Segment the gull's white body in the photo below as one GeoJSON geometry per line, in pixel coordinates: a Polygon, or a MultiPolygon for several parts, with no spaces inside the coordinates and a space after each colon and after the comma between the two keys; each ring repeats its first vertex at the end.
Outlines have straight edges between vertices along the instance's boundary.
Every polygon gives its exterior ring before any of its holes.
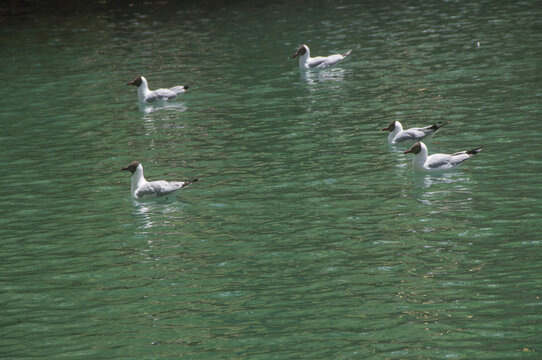
{"type": "Polygon", "coordinates": [[[164,180],[152,181],[147,181],[144,176],[142,164],[138,164],[133,173],[131,179],[131,194],[134,199],[145,199],[165,196],[186,186],[197,180],[182,182],[173,181],[169,182],[164,180]]]}
{"type": "MultiPolygon", "coordinates": [[[[394,121],[394,129],[388,135],[388,142],[390,145],[394,145],[402,143],[413,142],[424,140],[428,140],[441,128],[436,124],[425,127],[417,127],[411,128],[404,130],[402,124],[398,121],[394,121]]],[[[387,128],[382,130],[389,130],[387,128]]]]}
{"type": "Polygon", "coordinates": [[[307,45],[303,45],[294,56],[299,56],[299,65],[300,69],[304,70],[311,69],[320,69],[330,67],[343,60],[346,56],[350,54],[352,50],[350,50],[342,54],[336,54],[325,57],[320,56],[312,58],[310,56],[310,50],[307,45]]]}
{"type": "Polygon", "coordinates": [[[451,170],[457,167],[465,161],[481,151],[481,148],[468,151],[463,151],[452,154],[441,154],[439,153],[431,155],[428,154],[428,150],[426,146],[423,142],[415,143],[410,150],[405,151],[406,154],[410,152],[414,153],[412,164],[414,170],[420,172],[439,172],[451,170]],[[419,150],[417,147],[419,144],[419,150]],[[415,148],[416,146],[416,150],[412,150],[415,148]]]}
{"type": "Polygon", "coordinates": [[[158,100],[168,100],[176,97],[180,94],[184,93],[188,88],[188,86],[176,86],[168,89],[166,88],[162,88],[154,90],[149,90],[148,83],[145,77],[141,76],[129,84],[134,85],[138,86],[138,97],[139,101],[146,103],[152,102],[158,100]],[[138,79],[142,82],[138,85],[136,85],[134,82],[138,79]]]}

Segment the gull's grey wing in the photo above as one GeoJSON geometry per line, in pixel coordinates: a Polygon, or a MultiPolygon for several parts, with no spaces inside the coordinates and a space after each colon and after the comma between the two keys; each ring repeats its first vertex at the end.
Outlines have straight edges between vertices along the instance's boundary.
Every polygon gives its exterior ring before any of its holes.
{"type": "Polygon", "coordinates": [[[313,58],[309,64],[310,67],[322,67],[320,68],[331,66],[344,59],[345,55],[337,54],[333,55],[332,55],[325,57],[319,57],[313,58]],[[311,62],[315,60],[319,61],[318,62],[318,64],[313,65],[311,62]]]}
{"type": "Polygon", "coordinates": [[[413,128],[417,131],[424,133],[424,137],[432,135],[438,130],[442,127],[438,127],[437,124],[436,124],[428,126],[419,128],[413,128]]]}
{"type": "Polygon", "coordinates": [[[459,165],[463,162],[468,159],[472,156],[466,151],[462,151],[450,155],[448,154],[434,154],[429,157],[427,164],[428,167],[433,168],[445,168],[443,169],[454,167],[459,165]]]}
{"type": "Polygon", "coordinates": [[[154,90],[152,96],[154,97],[153,98],[165,100],[176,97],[177,95],[178,94],[174,91],[173,91],[170,89],[161,88],[161,89],[154,90]]]}
{"type": "Polygon", "coordinates": [[[410,128],[409,130],[403,131],[398,134],[394,139],[395,142],[412,141],[419,140],[422,136],[423,138],[423,133],[413,131],[412,132],[410,128]]]}
{"type": "Polygon", "coordinates": [[[466,151],[460,151],[462,152],[458,152],[451,155],[451,164],[454,166],[456,166],[460,164],[471,157],[474,154],[470,154],[466,151]]]}
{"type": "Polygon", "coordinates": [[[413,128],[410,129],[414,131],[417,133],[423,134],[423,136],[426,136],[431,134],[434,133],[434,127],[433,129],[430,125],[429,127],[413,128]]]}
{"type": "Polygon", "coordinates": [[[423,138],[424,137],[424,133],[416,130],[414,129],[409,129],[407,130],[401,131],[400,133],[395,136],[394,141],[395,143],[407,141],[417,141],[423,138]]]}
{"type": "Polygon", "coordinates": [[[447,154],[432,154],[428,159],[427,163],[426,163],[429,168],[446,168],[452,166],[452,156],[447,154]]]}
{"type": "Polygon", "coordinates": [[[152,102],[160,99],[160,97],[154,92],[150,92],[152,93],[147,94],[145,98],[144,99],[145,102],[152,102]]]}
{"type": "Polygon", "coordinates": [[[399,133],[394,139],[395,142],[400,142],[412,140],[413,141],[417,141],[421,140],[430,135],[434,134],[434,128],[431,126],[427,127],[421,128],[410,128],[399,133]]]}
{"type": "Polygon", "coordinates": [[[182,188],[182,187],[186,185],[186,183],[184,182],[175,182],[159,181],[160,185],[160,189],[158,193],[158,196],[162,196],[167,195],[173,192],[182,188]]]}
{"type": "Polygon", "coordinates": [[[421,139],[433,133],[434,132],[432,129],[428,128],[410,128],[409,130],[408,128],[405,132],[410,134],[417,139],[421,139]]]}
{"type": "Polygon", "coordinates": [[[135,194],[138,199],[145,196],[164,196],[169,194],[183,187],[187,183],[183,182],[169,182],[162,180],[158,180],[160,181],[155,181],[149,182],[137,190],[135,194]]]}
{"type": "Polygon", "coordinates": [[[152,102],[158,100],[166,100],[170,98],[166,96],[165,97],[162,93],[155,91],[152,92],[148,94],[147,95],[144,100],[146,102],[152,102]]]}
{"type": "Polygon", "coordinates": [[[309,62],[308,61],[308,66],[311,68],[317,67],[326,63],[327,58],[325,57],[314,57],[316,58],[311,58],[309,62]]]}
{"type": "Polygon", "coordinates": [[[158,196],[158,192],[160,191],[160,186],[154,182],[150,182],[138,188],[136,192],[134,194],[136,198],[141,198],[147,196],[158,196]]]}
{"type": "Polygon", "coordinates": [[[177,94],[177,95],[183,93],[187,90],[187,87],[185,86],[175,86],[169,89],[177,94]]]}

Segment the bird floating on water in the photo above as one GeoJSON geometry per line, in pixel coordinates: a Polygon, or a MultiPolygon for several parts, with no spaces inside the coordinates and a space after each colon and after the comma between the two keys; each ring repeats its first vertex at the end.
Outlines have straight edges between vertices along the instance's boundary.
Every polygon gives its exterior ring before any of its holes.
{"type": "Polygon", "coordinates": [[[196,179],[182,182],[176,181],[171,181],[171,182],[163,180],[153,181],[147,181],[144,176],[142,164],[137,161],[134,161],[126,167],[121,169],[121,171],[129,171],[132,173],[131,182],[131,194],[134,199],[141,199],[161,197],[168,195],[194,182],[199,181],[196,179]]]}
{"type": "Polygon", "coordinates": [[[451,170],[457,167],[465,161],[478,153],[482,151],[482,147],[467,151],[462,151],[452,154],[438,154],[428,155],[428,150],[426,146],[423,142],[416,142],[410,149],[405,151],[404,154],[413,153],[414,157],[412,163],[414,171],[425,172],[438,172],[451,170]]]}
{"type": "Polygon", "coordinates": [[[411,141],[416,141],[427,140],[431,138],[436,132],[446,124],[441,124],[435,123],[434,125],[423,127],[415,127],[404,130],[402,124],[398,121],[392,121],[387,128],[380,129],[383,131],[390,131],[388,138],[388,144],[394,145],[411,141]]]}
{"type": "Polygon", "coordinates": [[[329,67],[341,61],[350,54],[352,50],[348,50],[347,52],[340,54],[336,54],[324,57],[320,56],[312,58],[310,56],[310,50],[307,45],[303,45],[298,48],[296,53],[291,57],[294,58],[299,56],[299,65],[300,69],[320,69],[329,67]]]}
{"type": "Polygon", "coordinates": [[[165,88],[156,89],[155,91],[149,89],[147,79],[143,76],[139,76],[132,81],[127,83],[127,85],[133,85],[138,87],[138,97],[139,101],[145,103],[152,102],[158,100],[168,100],[176,97],[180,94],[184,93],[189,87],[188,85],[175,86],[169,89],[165,88]]]}

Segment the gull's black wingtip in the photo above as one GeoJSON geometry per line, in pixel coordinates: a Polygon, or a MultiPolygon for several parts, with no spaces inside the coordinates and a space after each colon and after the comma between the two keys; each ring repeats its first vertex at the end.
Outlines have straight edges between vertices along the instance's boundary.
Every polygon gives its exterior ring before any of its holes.
{"type": "Polygon", "coordinates": [[[194,178],[194,179],[189,180],[183,183],[182,188],[183,188],[193,183],[198,181],[198,178],[194,178]]]}
{"type": "Polygon", "coordinates": [[[467,154],[471,155],[475,155],[480,152],[482,151],[483,147],[479,147],[472,150],[468,151],[467,150],[467,154]]]}

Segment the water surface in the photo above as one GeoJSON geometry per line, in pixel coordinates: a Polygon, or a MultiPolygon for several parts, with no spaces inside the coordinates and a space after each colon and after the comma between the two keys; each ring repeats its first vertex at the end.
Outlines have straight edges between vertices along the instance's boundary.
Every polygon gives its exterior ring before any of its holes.
{"type": "Polygon", "coordinates": [[[269,359],[273,358],[352,359],[428,358],[483,359],[541,358],[542,193],[540,187],[542,136],[537,130],[541,117],[542,12],[535,1],[417,2],[316,1],[308,3],[267,2],[238,4],[216,2],[182,4],[75,4],[46,8],[39,4],[2,8],[1,47],[3,90],[0,99],[1,131],[0,302],[0,358],[112,358],[269,359]],[[451,152],[483,146],[485,150],[453,173],[440,176],[415,176],[403,148],[390,148],[381,130],[394,119],[408,126],[425,126],[441,120],[450,122],[429,144],[430,152],[451,152]],[[135,159],[143,163],[148,179],[201,179],[168,200],[138,203],[130,199],[128,174],[119,170],[135,159]],[[152,88],[192,83],[190,91],[166,105],[138,106],[135,88],[124,85],[138,75],[146,75],[152,88]],[[291,55],[305,42],[316,56],[354,49],[350,57],[334,69],[301,74],[291,55]]]}

